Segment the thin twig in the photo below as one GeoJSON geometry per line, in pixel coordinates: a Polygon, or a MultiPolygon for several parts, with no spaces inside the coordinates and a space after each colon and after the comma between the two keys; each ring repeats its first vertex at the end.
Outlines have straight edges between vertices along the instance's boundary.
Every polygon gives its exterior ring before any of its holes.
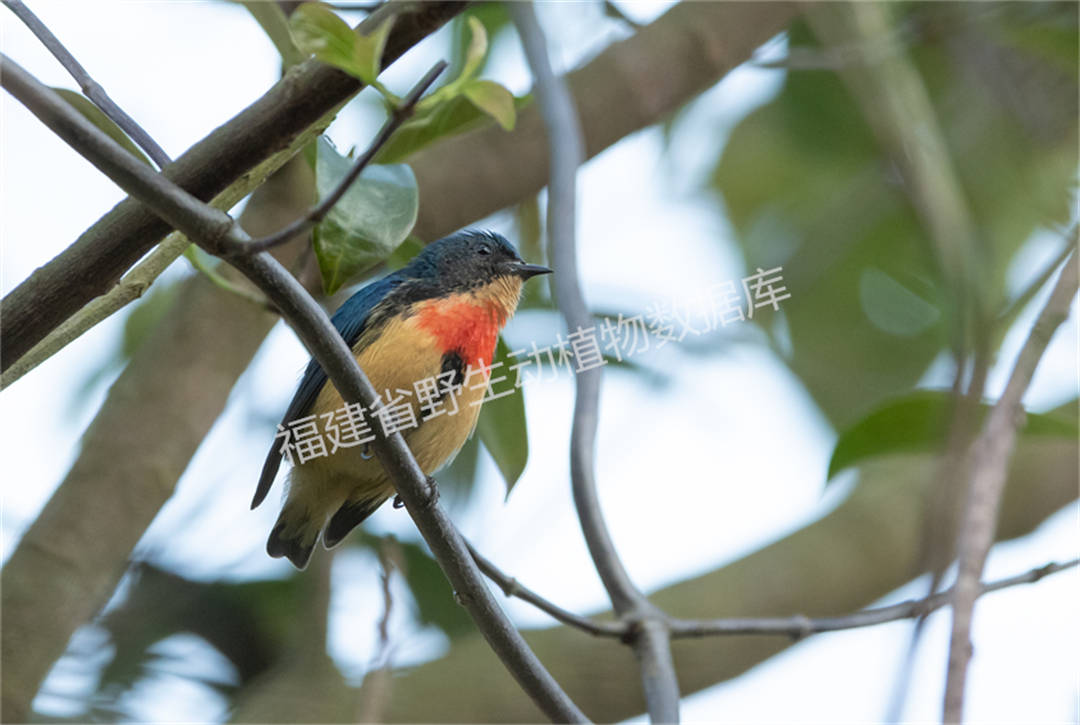
{"type": "MultiPolygon", "coordinates": [[[[922,599],[910,600],[893,605],[865,610],[844,616],[811,618],[800,615],[783,618],[725,618],[713,620],[670,620],[671,636],[680,638],[725,635],[784,635],[799,639],[812,634],[872,626],[899,620],[920,617],[949,604],[956,589],[950,589],[922,599]]],[[[1049,575],[1080,565],[1080,558],[1063,563],[1049,563],[1026,572],[980,586],[979,593],[984,594],[1023,584],[1034,583],[1049,575]]]]}
{"type": "MultiPolygon", "coordinates": [[[[1073,246],[1067,242],[1064,246],[1031,284],[1012,301],[1007,303],[995,321],[996,328],[1004,334],[1024,309],[1050,279],[1073,250],[1073,246]]],[[[1067,239],[1075,236],[1077,228],[1075,224],[1072,230],[1061,235],[1067,239]]]]}
{"type": "Polygon", "coordinates": [[[383,2],[338,2],[326,4],[332,9],[343,12],[364,12],[369,13],[373,12],[383,5],[383,2]]]}
{"type": "MultiPolygon", "coordinates": [[[[631,642],[641,663],[642,678],[650,718],[654,722],[677,722],[679,718],[679,689],[666,628],[648,623],[664,617],[631,581],[616,551],[601,512],[596,489],[594,457],[602,367],[595,367],[576,375],[576,394],[571,436],[570,465],[574,501],[590,554],[617,613],[640,624],[631,642]]],[[[553,73],[544,36],[531,2],[509,3],[508,7],[536,82],[535,92],[549,142],[548,228],[553,266],[557,269],[555,284],[556,299],[570,332],[592,327],[594,323],[581,291],[576,259],[575,225],[576,174],[584,156],[584,143],[575,105],[564,81],[553,73]]]]}
{"type": "Polygon", "coordinates": [[[390,635],[390,621],[393,609],[393,600],[391,582],[391,574],[396,569],[403,570],[403,558],[400,544],[390,535],[381,540],[377,553],[381,568],[379,579],[383,602],[383,613],[377,623],[377,648],[368,671],[358,692],[359,701],[357,721],[363,723],[377,723],[385,721],[385,709],[390,699],[392,683],[392,671],[391,666],[393,651],[390,635]]]}
{"type": "MultiPolygon", "coordinates": [[[[925,597],[839,616],[810,618],[804,615],[794,615],[787,617],[729,617],[705,620],[692,620],[668,617],[665,621],[672,638],[699,638],[711,636],[746,635],[782,635],[799,639],[813,634],[872,626],[899,620],[924,617],[950,603],[955,589],[949,589],[925,597]]],[[[562,623],[595,636],[626,639],[636,625],[630,621],[599,622],[568,611],[537,594],[503,571],[466,542],[470,552],[482,572],[498,585],[507,597],[515,597],[533,605],[562,623]]],[[[1080,565],[1080,559],[1073,559],[1063,563],[1050,562],[1022,573],[981,585],[980,595],[1024,584],[1035,583],[1048,576],[1080,565]]]]}
{"type": "Polygon", "coordinates": [[[406,120],[412,116],[416,105],[426,91],[447,66],[446,61],[438,61],[403,100],[400,106],[394,110],[368,148],[355,162],[348,173],[327,197],[305,215],[275,233],[254,240],[238,252],[251,253],[266,250],[285,242],[306,231],[321,221],[337,203],[394,133],[406,120]]]}
{"type": "MultiPolygon", "coordinates": [[[[454,525],[438,503],[433,486],[415,460],[399,432],[387,438],[377,426],[372,447],[397,488],[409,512],[467,611],[500,659],[541,710],[554,720],[580,722],[587,720],[543,666],[497,604],[454,525]]],[[[5,55],[0,54],[0,83],[50,129],[124,189],[213,255],[238,248],[250,242],[250,237],[226,214],[203,203],[163,176],[146,167],[5,55]]],[[[230,263],[254,282],[275,304],[347,402],[360,404],[370,410],[378,395],[322,308],[274,258],[264,252],[230,257],[230,263]]]]}
{"type": "MultiPolygon", "coordinates": [[[[0,375],[0,390],[4,389],[101,322],[141,297],[145,291],[191,244],[185,235],[174,230],[105,293],[91,300],[3,371],[0,375]]],[[[332,120],[332,116],[328,115],[295,138],[287,147],[272,155],[254,169],[240,177],[214,198],[211,205],[224,211],[229,210],[288,162],[296,152],[322,133],[332,120]]]]}
{"type": "MultiPolygon", "coordinates": [[[[266,93],[187,150],[164,171],[170,179],[202,200],[214,198],[231,188],[245,186],[249,175],[264,177],[286,163],[301,148],[331,122],[340,108],[363,87],[359,80],[312,58],[291,69],[266,93]]],[[[4,296],[4,343],[0,350],[0,368],[5,369],[65,320],[75,314],[93,298],[108,293],[118,279],[168,234],[169,226],[134,198],[128,198],[113,208],[56,257],[43,265],[4,296]]],[[[378,9],[355,28],[363,35],[392,17],[396,18],[383,53],[381,67],[387,68],[412,47],[464,10],[466,4],[452,0],[429,0],[423,3],[393,2],[378,9]]]]}
{"type": "Polygon", "coordinates": [[[146,152],[160,169],[172,162],[170,158],[152,138],[126,113],[110,98],[101,85],[97,83],[51,31],[21,0],[1,0],[4,4],[25,24],[77,82],[85,96],[119,127],[141,148],[146,152]]]}
{"type": "Polygon", "coordinates": [[[523,585],[515,578],[507,575],[475,549],[470,543],[466,542],[472,556],[481,571],[501,588],[506,596],[518,598],[533,605],[558,621],[596,636],[606,636],[620,638],[626,637],[629,628],[625,622],[597,622],[564,609],[546,599],[523,585]]]}
{"type": "MultiPolygon", "coordinates": [[[[964,690],[971,649],[970,634],[975,604],[980,592],[979,583],[988,553],[994,538],[997,516],[1009,462],[1015,445],[1018,427],[1024,415],[1022,400],[1053,334],[1065,319],[1078,288],[1077,258],[1075,252],[1065,261],[1056,284],[1020,352],[1003,394],[994,407],[972,449],[973,466],[958,542],[958,572],[952,600],[953,616],[943,714],[944,722],[961,722],[963,718],[964,690]]],[[[1075,249],[1078,240],[1075,236],[1069,244],[1075,249]]]]}
{"type": "MultiPolygon", "coordinates": [[[[936,465],[933,484],[923,494],[924,502],[921,523],[919,569],[930,573],[926,596],[935,595],[949,565],[955,557],[955,541],[964,487],[969,477],[971,462],[970,452],[971,444],[978,431],[980,403],[984,395],[990,355],[985,334],[978,334],[979,343],[971,354],[970,379],[965,391],[964,382],[969,354],[961,345],[954,350],[955,363],[954,379],[951,388],[953,400],[945,451],[936,465]]],[[[899,722],[906,701],[918,647],[924,632],[926,614],[916,618],[885,712],[885,722],[899,722]]]]}

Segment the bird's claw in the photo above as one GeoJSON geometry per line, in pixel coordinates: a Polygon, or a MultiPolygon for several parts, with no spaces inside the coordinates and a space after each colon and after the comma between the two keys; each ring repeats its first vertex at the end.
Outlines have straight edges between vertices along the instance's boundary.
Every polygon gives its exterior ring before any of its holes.
{"type": "MultiPolygon", "coordinates": [[[[439,489],[436,480],[431,476],[426,476],[426,482],[428,486],[426,494],[424,505],[429,508],[437,503],[440,497],[439,489]]],[[[393,500],[393,508],[398,509],[403,508],[405,504],[400,495],[396,494],[393,500]]]]}
{"type": "Polygon", "coordinates": [[[429,508],[434,506],[439,501],[440,495],[439,489],[436,480],[431,476],[427,476],[426,481],[428,485],[427,499],[425,502],[425,506],[429,508]]]}

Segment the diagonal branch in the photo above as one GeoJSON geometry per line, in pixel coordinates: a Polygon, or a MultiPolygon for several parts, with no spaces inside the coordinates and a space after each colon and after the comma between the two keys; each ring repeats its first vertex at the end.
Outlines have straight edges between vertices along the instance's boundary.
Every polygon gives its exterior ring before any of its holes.
{"type": "MultiPolygon", "coordinates": [[[[637,624],[631,642],[639,660],[650,718],[654,722],[677,722],[679,717],[679,690],[671,653],[669,634],[656,609],[631,581],[615,549],[602,514],[596,490],[594,455],[602,368],[595,367],[576,374],[576,394],[571,437],[570,461],[573,496],[586,542],[598,572],[616,611],[637,624]]],[[[554,74],[546,48],[546,41],[531,2],[509,4],[509,11],[523,43],[526,58],[536,81],[536,96],[547,131],[550,161],[550,178],[548,186],[548,225],[553,266],[558,270],[554,285],[558,304],[570,333],[595,326],[583,296],[577,268],[575,233],[576,174],[584,156],[584,142],[576,108],[564,80],[554,74]]]]}
{"type": "Polygon", "coordinates": [[[445,61],[439,61],[404,98],[399,106],[393,109],[390,116],[368,148],[354,163],[350,170],[326,198],[301,218],[272,234],[251,241],[246,247],[245,252],[264,251],[290,240],[295,236],[307,231],[324,219],[399,127],[412,116],[417,103],[430,86],[448,65],[445,61]]]}
{"type": "Polygon", "coordinates": [[[1070,245],[1075,251],[1065,262],[1054,287],[1020,352],[1003,394],[994,407],[972,449],[973,465],[958,542],[958,575],[952,598],[953,616],[943,717],[945,722],[961,722],[963,718],[964,690],[972,646],[970,636],[975,604],[980,594],[980,581],[987,556],[994,538],[1001,497],[1017,436],[1017,429],[1024,415],[1022,400],[1053,334],[1068,316],[1070,306],[1078,288],[1078,262],[1075,252],[1080,232],[1075,231],[1070,245]]]}
{"type": "MultiPolygon", "coordinates": [[[[566,75],[585,126],[586,155],[591,157],[632,132],[661,120],[747,58],[754,49],[780,30],[796,15],[796,7],[789,3],[680,3],[629,39],[615,43],[584,66],[566,75]]],[[[524,109],[512,134],[492,126],[449,139],[410,158],[423,196],[439,199],[440,203],[422,205],[414,232],[422,239],[435,239],[540,191],[547,181],[547,161],[539,115],[532,107],[524,109]]],[[[78,241],[125,251],[130,244],[148,250],[168,233],[156,216],[144,214],[141,205],[124,202],[82,235],[78,241]]],[[[76,295],[96,285],[101,305],[93,316],[100,320],[139,296],[123,285],[103,286],[101,281],[117,281],[134,261],[116,253],[71,266],[67,272],[78,275],[85,265],[87,273],[62,288],[76,295]]],[[[237,178],[215,197],[215,205],[226,210],[260,184],[329,124],[337,110],[333,107],[285,146],[237,178]]],[[[227,172],[237,144],[233,138],[215,133],[200,142],[207,168],[189,167],[195,184],[227,172]]],[[[48,333],[50,309],[37,310],[41,315],[19,316],[11,294],[3,302],[5,313],[4,347],[0,354],[5,371],[12,369],[8,356],[21,336],[19,320],[48,333]]],[[[84,318],[65,326],[65,334],[52,339],[46,349],[34,351],[34,361],[20,361],[18,374],[6,378],[5,386],[48,356],[46,350],[57,349],[95,324],[95,319],[84,318]]],[[[414,9],[397,7],[414,33],[440,21],[438,12],[458,12],[454,4],[430,2],[414,9]]],[[[65,273],[54,268],[48,275],[32,275],[24,284],[49,288],[49,275],[65,273]]],[[[399,16],[390,40],[398,39],[402,20],[399,16]]],[[[293,96],[265,109],[286,108],[293,96]]],[[[292,92],[302,94],[311,90],[304,84],[292,92]]],[[[387,51],[382,62],[386,66],[393,56],[387,51]]],[[[225,125],[231,129],[239,118],[225,125]]]]}
{"type": "MultiPolygon", "coordinates": [[[[298,150],[292,144],[315,124],[322,123],[362,88],[360,81],[336,69],[311,59],[290,69],[267,93],[192,147],[161,173],[200,200],[209,200],[276,155],[273,168],[262,170],[268,173],[283,165],[298,150]]],[[[62,253],[37,270],[4,298],[4,344],[0,352],[0,368],[6,369],[46,335],[93,298],[108,292],[123,274],[169,232],[169,225],[135,198],[128,198],[110,211],[62,253]]],[[[387,40],[380,67],[385,68],[464,9],[465,2],[446,1],[388,3],[366,18],[357,28],[364,33],[394,16],[394,25],[387,40]]]]}
{"type": "MultiPolygon", "coordinates": [[[[85,444],[47,504],[14,548],[3,569],[3,663],[20,663],[4,670],[2,704],[4,718],[23,722],[42,677],[61,654],[73,631],[96,613],[112,593],[130,553],[175,487],[203,438],[220,415],[228,393],[277,319],[220,291],[201,277],[191,277],[181,285],[180,297],[118,377],[86,433],[85,444]],[[192,350],[189,339],[226,339],[230,343],[192,350]],[[102,535],[95,522],[113,516],[108,535],[102,535]],[[116,517],[116,504],[122,503],[123,516],[116,517]],[[145,442],[156,441],[151,454],[145,442]]],[[[583,120],[588,156],[596,155],[620,138],[663,119],[748,57],[753,49],[781,30],[797,12],[790,4],[680,3],[635,35],[614,44],[567,77],[583,120]]],[[[490,127],[448,139],[419,153],[412,162],[423,195],[439,203],[422,205],[416,234],[432,240],[541,190],[547,179],[546,145],[536,107],[525,108],[513,133],[490,127]]],[[[244,228],[266,235],[304,213],[308,205],[309,169],[294,153],[317,135],[334,117],[329,112],[284,148],[235,181],[215,198],[215,205],[225,210],[255,189],[241,216],[244,228]],[[291,162],[265,184],[260,183],[291,158],[291,162]]],[[[141,206],[132,204],[129,213],[111,216],[113,237],[101,237],[105,244],[142,238],[141,206]]],[[[743,651],[737,645],[687,673],[710,671],[743,651]]],[[[512,719],[537,720],[535,705],[524,695],[512,699],[524,707],[512,719]]],[[[274,249],[285,264],[299,253],[294,245],[274,249]]],[[[481,660],[502,667],[481,642],[481,660]]],[[[232,151],[224,144],[207,158],[226,158],[232,151]]],[[[100,301],[121,305],[110,291],[100,301]]],[[[491,718],[477,709],[471,720],[491,718]]],[[[603,664],[619,672],[618,659],[603,664]]],[[[218,173],[216,162],[200,173],[218,173]]],[[[564,669],[568,682],[578,678],[564,669]]],[[[701,688],[691,679],[688,689],[701,688]]]]}
{"type": "Polygon", "coordinates": [[[41,20],[20,0],[2,0],[4,4],[21,20],[57,59],[76,81],[85,95],[111,120],[115,123],[141,148],[145,151],[160,169],[172,162],[170,158],[140,125],[118,106],[41,20]]]}
{"type": "MultiPolygon", "coordinates": [[[[539,707],[553,720],[581,722],[586,718],[550,676],[499,607],[472,560],[460,535],[438,502],[431,482],[427,479],[398,432],[386,438],[375,425],[377,439],[371,445],[393,481],[406,506],[462,603],[503,663],[539,707]]],[[[130,193],[137,196],[163,218],[209,252],[220,255],[242,247],[251,239],[227,214],[202,203],[163,176],[153,173],[6,56],[0,54],[0,83],[61,138],[130,193]]],[[[247,276],[274,302],[346,401],[372,408],[378,396],[321,307],[277,261],[262,251],[254,254],[228,257],[230,263],[247,276]]]]}

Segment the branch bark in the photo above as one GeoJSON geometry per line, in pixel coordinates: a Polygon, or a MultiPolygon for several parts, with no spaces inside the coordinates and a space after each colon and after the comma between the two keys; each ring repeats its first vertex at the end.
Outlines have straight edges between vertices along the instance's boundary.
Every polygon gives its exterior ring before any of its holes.
{"type": "MultiPolygon", "coordinates": [[[[197,447],[219,415],[233,385],[277,318],[237,300],[199,275],[184,282],[178,299],[121,373],[84,438],[82,451],[43,511],[19,543],[3,570],[3,720],[24,721],[34,691],[77,627],[97,613],[114,588],[134,546],[172,492],[197,447]],[[8,702],[22,703],[12,711],[8,702]]],[[[752,50],[780,31],[796,12],[794,6],[778,3],[689,3],[676,6],[639,34],[606,50],[569,78],[585,131],[587,155],[594,155],[623,136],[660,120],[750,56],[752,50]]],[[[425,238],[436,238],[539,190],[546,182],[546,146],[535,109],[524,111],[513,134],[491,128],[447,140],[417,158],[414,165],[422,191],[420,230],[425,238]]],[[[305,163],[292,162],[256,191],[240,220],[248,231],[265,235],[306,211],[311,183],[305,163]]],[[[80,239],[101,241],[113,233],[121,246],[137,239],[152,245],[155,221],[142,216],[135,204],[112,212],[80,239]]],[[[299,244],[276,251],[284,264],[296,261],[299,244]]],[[[219,138],[202,152],[203,157],[225,153],[219,138]]],[[[11,313],[5,302],[5,347],[11,313]]],[[[212,162],[202,174],[218,174],[212,162]]],[[[540,716],[532,705],[529,720],[540,716]]]]}
{"type": "MultiPolygon", "coordinates": [[[[136,199],[127,198],[96,223],[62,253],[35,272],[4,298],[4,342],[0,355],[0,368],[5,369],[93,298],[109,291],[120,276],[169,232],[170,227],[136,199]]],[[[201,201],[209,200],[268,158],[287,147],[300,134],[338,108],[361,89],[360,81],[311,59],[289,70],[264,96],[195,145],[161,173],[201,201]]],[[[463,9],[461,2],[391,2],[361,22],[360,31],[376,27],[391,14],[396,18],[382,58],[384,68],[463,9]]]]}
{"type": "Polygon", "coordinates": [[[171,163],[171,159],[140,125],[118,106],[105,91],[90,75],[59,40],[21,0],[3,0],[4,4],[24,23],[63,66],[76,81],[85,95],[110,119],[128,135],[137,145],[143,149],[159,168],[171,163]]]}
{"type": "MultiPolygon", "coordinates": [[[[27,722],[31,700],[48,670],[61,655],[74,631],[104,607],[126,567],[128,557],[157,513],[174,492],[176,483],[223,408],[235,383],[278,318],[214,285],[204,275],[195,275],[183,282],[175,303],[134,354],[83,437],[81,453],[37,519],[24,534],[2,570],[2,686],[0,717],[4,722],[27,722]]],[[[255,193],[240,219],[251,232],[271,232],[305,212],[313,183],[307,164],[299,160],[288,165],[255,193]]],[[[282,262],[293,263],[300,254],[300,243],[280,250],[282,262]]]]}
{"type": "MultiPolygon", "coordinates": [[[[921,574],[918,554],[924,495],[940,462],[932,456],[900,455],[875,459],[860,469],[860,480],[851,496],[833,512],[806,527],[729,565],[650,593],[650,599],[663,610],[687,620],[736,617],[750,613],[760,617],[785,617],[796,611],[813,618],[862,609],[921,574]]],[[[540,716],[534,706],[512,689],[476,637],[456,638],[447,656],[397,674],[387,722],[533,722],[540,716]],[[462,681],[473,683],[466,689],[454,685],[462,681]]],[[[638,675],[637,662],[613,638],[588,636],[571,626],[525,631],[526,639],[575,701],[600,722],[615,722],[640,715],[647,708],[639,688],[630,685],[638,675]]],[[[1075,500],[1080,482],[1076,462],[1080,447],[1076,440],[1023,438],[1014,456],[996,535],[998,542],[1029,534],[1048,517],[1075,500]]],[[[676,640],[672,645],[684,696],[735,677],[793,645],[795,640],[771,635],[676,640]]],[[[604,622],[614,612],[592,612],[587,616],[604,622]]]]}
{"type": "MultiPolygon", "coordinates": [[[[1022,399],[1052,336],[1065,320],[1078,289],[1078,261],[1074,253],[1065,262],[1050,297],[1035,323],[1018,357],[1003,394],[992,410],[982,432],[973,445],[973,466],[958,541],[958,573],[953,595],[953,618],[948,663],[943,719],[947,723],[962,722],[966,676],[972,648],[970,634],[976,601],[981,593],[981,575],[992,543],[1010,458],[1016,443],[1018,426],[1024,414],[1022,399]]],[[[1078,241],[1075,234],[1070,245],[1075,249],[1078,241]]]]}
{"type": "MultiPolygon", "coordinates": [[[[651,721],[668,723],[679,721],[679,692],[666,619],[632,582],[616,550],[601,512],[595,478],[595,442],[603,367],[592,367],[575,374],[576,391],[570,445],[570,468],[573,496],[582,530],[597,571],[620,618],[635,623],[628,640],[640,662],[641,679],[651,721]]],[[[564,81],[555,75],[548,56],[545,37],[530,3],[513,3],[509,9],[535,80],[535,93],[546,130],[550,163],[547,215],[551,260],[558,273],[554,283],[557,303],[571,334],[596,327],[584,297],[577,268],[576,239],[576,175],[584,156],[582,133],[576,107],[564,81]]]]}
{"type": "MultiPolygon", "coordinates": [[[[251,237],[229,215],[201,202],[160,175],[154,173],[13,62],[0,53],[0,83],[60,137],[105,174],[210,253],[221,256],[253,282],[274,303],[346,402],[361,404],[366,411],[377,410],[378,395],[326,313],[285,268],[265,252],[252,252],[251,237]]],[[[572,703],[521,638],[487,588],[460,535],[439,503],[434,481],[424,474],[399,432],[386,436],[378,426],[372,426],[375,438],[371,445],[419,530],[454,589],[457,598],[508,670],[547,716],[556,722],[586,722],[585,715],[572,703]]],[[[429,85],[435,76],[430,72],[422,82],[429,85]]]]}

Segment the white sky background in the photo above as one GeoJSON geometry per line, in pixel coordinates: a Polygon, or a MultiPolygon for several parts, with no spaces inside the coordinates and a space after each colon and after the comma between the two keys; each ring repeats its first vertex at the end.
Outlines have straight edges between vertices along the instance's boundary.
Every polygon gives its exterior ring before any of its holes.
{"type": "MultiPolygon", "coordinates": [[[[616,543],[634,580],[650,590],[737,558],[815,519],[840,499],[843,484],[822,499],[822,484],[834,436],[784,365],[755,345],[704,358],[669,349],[643,354],[639,362],[671,371],[671,385],[655,390],[616,370],[605,376],[598,445],[599,492],[616,543]],[[773,454],[780,439],[787,455],[773,454]]],[[[701,98],[681,122],[667,155],[657,129],[630,136],[582,169],[578,232],[587,299],[598,308],[636,309],[745,274],[726,227],[699,184],[732,124],[777,88],[779,72],[742,69],[701,98]]],[[[242,8],[221,3],[31,2],[33,8],[115,99],[174,157],[257,98],[277,79],[274,48],[242,8]]],[[[142,544],[163,562],[196,577],[254,577],[287,570],[264,554],[263,543],[276,512],[272,504],[249,514],[248,503],[269,439],[246,432],[254,412],[275,418],[283,410],[308,356],[290,331],[277,326],[142,544]]],[[[466,534],[507,571],[567,608],[587,612],[607,605],[584,546],[569,496],[566,454],[573,385],[564,378],[526,388],[531,454],[529,467],[507,502],[495,467],[485,458],[475,508],[454,513],[466,534]]],[[[1074,571],[980,600],[967,709],[973,722],[1075,722],[1079,714],[1080,576],[1074,571]]],[[[812,638],[729,682],[684,699],[686,721],[783,722],[873,722],[880,719],[909,630],[903,623],[812,638]]],[[[0,395],[3,481],[2,543],[4,560],[78,454],[78,438],[105,395],[107,381],[98,382],[78,404],[71,403],[90,371],[112,357],[123,321],[113,317],[0,395]]],[[[5,294],[125,196],[5,94],[0,95],[0,286],[5,294]]],[[[371,655],[380,602],[373,594],[378,570],[370,557],[348,551],[337,558],[330,650],[348,676],[359,679],[371,655]]],[[[987,576],[1004,576],[1078,555],[1078,510],[1070,505],[1027,538],[995,548],[987,576]]],[[[602,22],[598,5],[548,3],[538,8],[551,37],[556,67],[567,68],[607,43],[619,30],[602,22]]],[[[131,696],[138,713],[147,720],[217,720],[223,703],[175,674],[165,674],[131,696]]],[[[1043,409],[1077,395],[1077,337],[1075,314],[1053,342],[1026,400],[1032,408],[1043,409]]],[[[940,718],[948,618],[940,614],[930,619],[906,716],[914,721],[940,718]]],[[[4,52],[49,85],[75,86],[54,60],[6,10],[0,10],[0,40],[4,52]]],[[[440,634],[412,628],[399,609],[394,624],[398,663],[430,658],[445,646],[440,634]]],[[[530,84],[515,40],[502,39],[487,74],[520,92],[530,84]]],[[[445,35],[396,64],[387,75],[392,88],[403,91],[438,57],[445,35]]],[[[175,638],[160,650],[190,660],[171,670],[222,669],[193,638],[175,638]]],[[[340,148],[365,144],[377,119],[349,113],[330,132],[340,148]]],[[[991,378],[992,394],[999,392],[1036,306],[1006,339],[1007,351],[991,378]]],[[[1015,269],[1016,288],[1047,258],[1049,244],[1035,240],[1015,269]]],[[[403,513],[385,509],[373,517],[373,529],[407,533],[412,526],[403,513]]],[[[46,685],[53,692],[78,694],[85,685],[59,666],[46,685]]],[[[506,607],[523,626],[550,622],[530,606],[508,600],[506,607]]],[[[524,314],[507,331],[511,341],[526,344],[540,328],[524,314]]],[[[627,3],[628,12],[647,22],[666,5],[627,3]]],[[[60,716],[68,706],[62,697],[39,697],[38,708],[60,716]]],[[[919,595],[922,582],[889,595],[888,602],[919,595]]],[[[489,221],[499,231],[512,232],[507,217],[489,221]]],[[[182,259],[169,275],[189,273],[182,259]]],[[[931,372],[927,384],[944,382],[931,372]]]]}

